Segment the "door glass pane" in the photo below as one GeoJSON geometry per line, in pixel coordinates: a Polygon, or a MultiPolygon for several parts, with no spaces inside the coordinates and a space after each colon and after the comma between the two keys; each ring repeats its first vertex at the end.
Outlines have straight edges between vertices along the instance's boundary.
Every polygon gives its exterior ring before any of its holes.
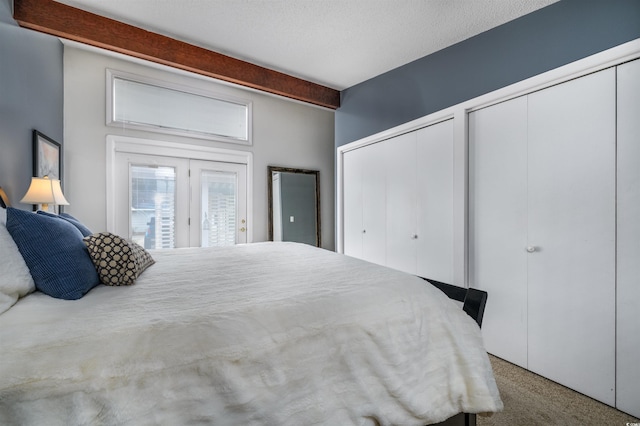
{"type": "Polygon", "coordinates": [[[236,173],[228,172],[204,170],[201,175],[201,204],[202,208],[201,217],[202,221],[201,232],[201,247],[236,245],[237,191],[237,180],[236,173]]]}
{"type": "Polygon", "coordinates": [[[159,167],[140,165],[131,165],[131,214],[130,219],[132,233],[131,237],[133,241],[148,249],[175,248],[175,207],[176,171],[174,167],[159,167]]]}

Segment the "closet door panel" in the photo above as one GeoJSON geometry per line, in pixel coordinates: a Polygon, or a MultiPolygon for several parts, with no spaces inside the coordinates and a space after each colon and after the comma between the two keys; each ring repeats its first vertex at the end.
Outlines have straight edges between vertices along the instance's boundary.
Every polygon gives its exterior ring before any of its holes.
{"type": "Polygon", "coordinates": [[[363,219],[362,180],[363,170],[365,166],[364,161],[365,156],[361,148],[353,151],[345,152],[343,158],[343,231],[344,245],[343,250],[344,254],[358,258],[362,258],[362,243],[363,219]]]}
{"type": "Polygon", "coordinates": [[[363,223],[362,236],[363,240],[362,253],[362,259],[382,265],[386,265],[386,253],[385,249],[386,233],[385,225],[386,221],[386,202],[385,183],[386,179],[385,166],[387,147],[384,143],[376,143],[363,148],[362,191],[362,213],[363,223]]]}
{"type": "Polygon", "coordinates": [[[527,158],[527,97],[521,97],[470,113],[469,119],[469,256],[470,286],[487,291],[489,296],[485,312],[482,330],[485,344],[488,352],[523,367],[527,368],[527,254],[525,250],[527,239],[527,184],[526,180],[527,158]]]}
{"type": "Polygon", "coordinates": [[[528,173],[529,233],[527,246],[535,248],[528,256],[529,281],[528,288],[529,315],[528,334],[528,369],[608,404],[614,405],[615,368],[615,69],[609,69],[529,95],[529,114],[528,173]]]}
{"type": "Polygon", "coordinates": [[[617,376],[616,406],[620,409],[640,418],[640,369],[637,362],[640,357],[640,311],[637,304],[640,299],[640,121],[640,59],[635,61],[619,66],[617,70],[617,113],[618,136],[617,159],[618,172],[617,191],[617,376]]]}
{"type": "Polygon", "coordinates": [[[416,225],[417,265],[417,275],[430,278],[443,282],[453,283],[453,136],[453,120],[449,120],[424,128],[417,131],[417,221],[416,225]]]}
{"type": "Polygon", "coordinates": [[[388,147],[386,161],[387,183],[386,187],[387,199],[386,207],[387,215],[387,266],[410,273],[416,274],[416,172],[416,132],[410,132],[383,142],[388,147]]]}

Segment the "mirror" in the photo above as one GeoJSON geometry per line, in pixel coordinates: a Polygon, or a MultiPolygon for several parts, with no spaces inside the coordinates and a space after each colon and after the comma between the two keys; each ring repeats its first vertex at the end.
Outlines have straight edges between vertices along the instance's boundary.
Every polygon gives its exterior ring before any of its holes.
{"type": "Polygon", "coordinates": [[[289,241],[303,243],[321,247],[319,171],[311,170],[268,166],[268,199],[269,221],[269,241],[289,241]]]}

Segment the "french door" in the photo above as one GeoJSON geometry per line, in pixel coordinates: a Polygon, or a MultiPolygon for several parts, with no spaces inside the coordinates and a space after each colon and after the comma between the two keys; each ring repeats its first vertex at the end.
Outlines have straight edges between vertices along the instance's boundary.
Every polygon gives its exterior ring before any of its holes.
{"type": "Polygon", "coordinates": [[[154,249],[201,246],[223,246],[247,242],[247,165],[242,164],[119,152],[115,153],[115,233],[129,238],[146,248],[154,249]]]}
{"type": "Polygon", "coordinates": [[[246,165],[242,164],[217,162],[197,160],[189,160],[190,166],[191,197],[190,208],[191,215],[190,238],[191,245],[201,247],[230,245],[247,242],[246,223],[247,200],[246,195],[247,180],[246,165]]]}

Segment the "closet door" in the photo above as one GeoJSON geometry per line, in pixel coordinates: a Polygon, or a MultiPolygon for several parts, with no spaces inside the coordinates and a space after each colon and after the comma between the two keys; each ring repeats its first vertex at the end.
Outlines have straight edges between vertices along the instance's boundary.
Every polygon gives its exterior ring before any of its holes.
{"type": "Polygon", "coordinates": [[[453,120],[449,120],[421,129],[417,131],[417,145],[416,152],[417,166],[416,177],[417,181],[416,190],[417,197],[415,242],[417,255],[416,271],[417,275],[448,283],[453,283],[453,161],[454,145],[453,120]]]}
{"type": "Polygon", "coordinates": [[[617,70],[617,128],[618,136],[617,159],[617,310],[617,359],[616,406],[620,409],[640,418],[640,369],[637,364],[640,354],[640,311],[637,304],[640,299],[640,122],[640,59],[620,66],[617,70]]]}
{"type": "Polygon", "coordinates": [[[386,160],[387,180],[386,190],[387,196],[386,204],[387,216],[387,236],[386,241],[387,261],[386,265],[392,268],[415,274],[417,261],[416,250],[416,242],[418,237],[416,229],[416,139],[416,132],[411,132],[393,138],[384,142],[388,147],[386,160]]]}
{"type": "Polygon", "coordinates": [[[531,94],[528,98],[528,188],[529,232],[527,245],[519,247],[520,253],[528,247],[528,367],[533,371],[610,405],[614,405],[615,371],[615,112],[615,69],[609,69],[531,94]]]}
{"type": "Polygon", "coordinates": [[[365,155],[365,166],[363,170],[362,190],[363,200],[363,240],[362,259],[385,266],[386,260],[385,242],[386,238],[386,201],[385,184],[386,180],[385,167],[385,161],[387,153],[387,146],[384,142],[370,145],[363,151],[365,155]]]}
{"type": "Polygon", "coordinates": [[[364,160],[363,148],[345,152],[343,157],[343,252],[347,255],[358,258],[362,258],[363,203],[362,194],[362,176],[365,165],[364,160]]]}
{"type": "Polygon", "coordinates": [[[386,205],[385,182],[385,157],[386,145],[378,143],[344,153],[344,254],[372,262],[384,265],[386,261],[385,243],[386,233],[385,225],[386,217],[385,211],[386,205]]]}
{"type": "Polygon", "coordinates": [[[488,352],[523,367],[527,368],[527,253],[525,249],[527,241],[527,97],[522,97],[469,113],[469,274],[470,286],[487,291],[489,296],[482,329],[485,345],[488,352]]]}

